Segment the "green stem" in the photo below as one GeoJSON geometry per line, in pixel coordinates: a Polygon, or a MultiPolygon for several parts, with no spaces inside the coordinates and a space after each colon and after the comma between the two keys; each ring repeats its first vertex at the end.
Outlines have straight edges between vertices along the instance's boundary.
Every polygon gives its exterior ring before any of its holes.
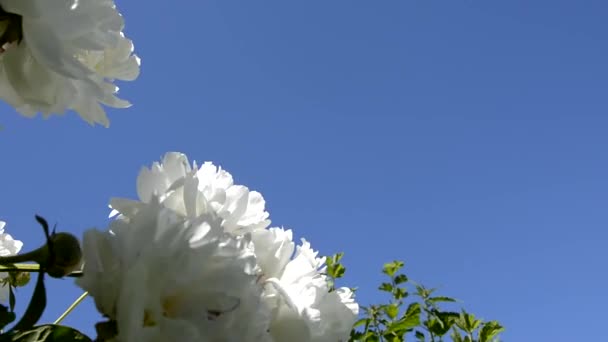
{"type": "Polygon", "coordinates": [[[70,313],[88,296],[88,292],[84,292],[81,296],[76,299],[68,308],[53,324],[58,324],[70,313]]]}
{"type": "Polygon", "coordinates": [[[20,263],[18,264],[13,264],[9,266],[1,265],[0,266],[0,272],[16,271],[33,272],[41,272],[40,265],[36,264],[26,264],[20,263]]]}
{"type": "MultiPolygon", "coordinates": [[[[0,265],[0,272],[8,272],[12,271],[31,272],[36,273],[42,271],[39,264],[35,264],[17,263],[18,264],[13,264],[9,266],[0,265]]],[[[82,271],[76,271],[69,274],[65,276],[69,277],[78,277],[82,276],[82,271]]]]}

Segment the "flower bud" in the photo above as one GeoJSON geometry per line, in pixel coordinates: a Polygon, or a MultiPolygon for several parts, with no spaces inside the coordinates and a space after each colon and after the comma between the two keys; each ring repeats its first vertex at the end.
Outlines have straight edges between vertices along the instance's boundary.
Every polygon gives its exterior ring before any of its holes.
{"type": "Polygon", "coordinates": [[[48,256],[52,258],[47,266],[47,272],[51,277],[60,278],[69,274],[76,270],[81,266],[82,254],[80,244],[77,238],[71,234],[67,233],[56,233],[50,238],[53,245],[53,256],[48,256]]]}
{"type": "Polygon", "coordinates": [[[10,272],[9,280],[11,285],[15,287],[22,287],[28,284],[30,280],[31,277],[29,272],[10,272]]]}
{"type": "Polygon", "coordinates": [[[62,232],[60,233],[54,233],[50,238],[50,244],[52,244],[52,254],[51,256],[49,245],[47,244],[33,251],[23,254],[0,257],[0,264],[9,264],[32,261],[40,264],[51,277],[60,278],[73,272],[81,266],[82,252],[78,239],[71,234],[62,232]]]}

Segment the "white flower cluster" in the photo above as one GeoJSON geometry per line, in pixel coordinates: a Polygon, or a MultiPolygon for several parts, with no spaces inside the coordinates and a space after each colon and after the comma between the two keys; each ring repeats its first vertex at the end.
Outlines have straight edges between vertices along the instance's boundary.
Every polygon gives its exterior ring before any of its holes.
{"type": "Polygon", "coordinates": [[[111,321],[116,322],[117,333],[114,342],[148,341],[226,341],[331,342],[346,341],[360,310],[348,287],[330,291],[325,270],[325,263],[304,239],[297,247],[290,230],[271,228],[262,195],[234,182],[230,174],[209,162],[199,166],[190,163],[183,153],[167,153],[161,162],[142,169],[136,182],[139,200],[113,199],[111,204],[113,220],[108,231],[88,230],[84,238],[85,275],[76,282],[94,297],[98,310],[111,321]]]}
{"type": "MultiPolygon", "coordinates": [[[[17,254],[23,246],[23,242],[19,240],[15,240],[12,236],[4,232],[5,222],[0,221],[0,256],[8,256],[17,254]]],[[[5,272],[0,272],[0,301],[5,301],[8,299],[9,289],[8,285],[6,281],[8,274],[5,272]]]]}
{"type": "Polygon", "coordinates": [[[130,107],[130,103],[115,96],[119,88],[113,84],[114,80],[135,80],[139,74],[140,59],[133,54],[133,43],[123,35],[124,21],[111,0],[0,0],[0,98],[15,108],[23,115],[32,117],[39,113],[46,117],[52,114],[62,114],[67,110],[74,110],[86,121],[91,124],[99,123],[107,127],[110,123],[101,104],[117,108],[130,107]]]}

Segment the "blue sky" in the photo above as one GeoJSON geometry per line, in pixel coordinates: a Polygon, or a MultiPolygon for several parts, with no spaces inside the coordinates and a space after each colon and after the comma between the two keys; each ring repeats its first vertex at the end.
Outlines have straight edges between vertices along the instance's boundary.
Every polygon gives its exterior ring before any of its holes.
{"type": "MultiPolygon", "coordinates": [[[[471,312],[505,324],[504,341],[581,341],[597,339],[605,320],[607,278],[605,270],[608,215],[607,143],[608,40],[607,3],[600,1],[312,1],[240,1],[196,1],[178,6],[170,2],[117,2],[142,61],[142,73],[137,82],[121,84],[121,94],[135,104],[130,110],[108,110],[112,128],[89,127],[72,113],[47,120],[22,118],[6,105],[0,106],[1,219],[8,222],[7,231],[26,242],[26,249],[36,248],[43,240],[33,217],[38,212],[60,228],[80,235],[85,228],[106,226],[109,197],[135,197],[135,180],[141,165],[149,165],[167,151],[181,151],[198,161],[212,160],[230,171],[238,182],[263,193],[274,224],[291,228],[324,254],[346,251],[347,285],[359,287],[359,301],[364,304],[380,300],[377,290],[382,263],[395,259],[405,260],[409,278],[440,288],[444,294],[460,298],[471,312]]],[[[43,321],[53,321],[80,293],[67,279],[49,282],[51,300],[43,321]]],[[[91,334],[98,316],[89,300],[64,322],[91,334]]],[[[29,299],[23,291],[22,305],[29,299]]]]}

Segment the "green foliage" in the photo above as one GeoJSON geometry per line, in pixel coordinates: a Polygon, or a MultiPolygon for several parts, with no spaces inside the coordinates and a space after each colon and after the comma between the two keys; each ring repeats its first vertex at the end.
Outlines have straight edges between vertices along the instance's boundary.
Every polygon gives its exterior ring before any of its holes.
{"type": "MultiPolygon", "coordinates": [[[[385,293],[389,296],[388,302],[383,304],[375,304],[365,307],[361,307],[362,316],[355,325],[351,333],[350,341],[375,342],[399,342],[403,341],[436,342],[450,341],[457,342],[491,342],[498,341],[498,334],[505,329],[496,321],[484,321],[465,311],[457,312],[443,310],[439,304],[454,303],[458,301],[450,297],[435,295],[436,289],[432,288],[427,288],[410,280],[406,275],[400,272],[405,264],[401,261],[394,261],[384,265],[381,272],[389,278],[380,284],[378,290],[385,293]]],[[[326,259],[333,289],[336,280],[344,275],[345,268],[338,264],[344,255],[340,253],[326,259]]]]}
{"type": "Polygon", "coordinates": [[[330,289],[332,292],[335,288],[334,286],[335,282],[335,279],[342,278],[345,273],[346,269],[340,262],[344,254],[345,253],[338,253],[330,257],[327,257],[326,260],[327,269],[326,271],[329,278],[330,285],[330,289]]]}

